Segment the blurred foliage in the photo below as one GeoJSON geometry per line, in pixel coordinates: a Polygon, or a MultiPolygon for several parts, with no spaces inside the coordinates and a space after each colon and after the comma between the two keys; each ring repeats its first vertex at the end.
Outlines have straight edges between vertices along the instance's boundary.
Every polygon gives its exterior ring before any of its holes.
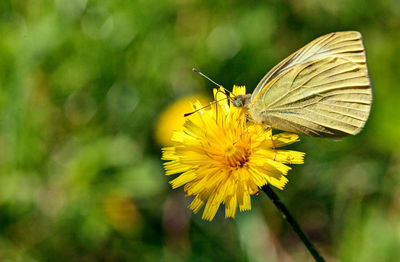
{"type": "Polygon", "coordinates": [[[310,256],[268,199],[261,194],[253,199],[253,211],[238,215],[237,220],[225,220],[221,211],[212,223],[201,221],[200,215],[192,215],[186,208],[188,201],[180,190],[172,191],[162,170],[159,145],[154,141],[154,128],[159,115],[168,104],[183,96],[196,93],[212,94],[212,84],[190,71],[194,66],[229,88],[234,84],[246,85],[251,91],[268,70],[289,54],[322,34],[344,30],[357,30],[363,33],[375,95],[371,116],[362,134],[339,141],[305,138],[291,149],[307,152],[306,163],[293,169],[289,176],[290,181],[285,190],[279,193],[315,244],[330,261],[400,261],[400,255],[400,115],[398,84],[400,72],[400,2],[393,0],[370,1],[354,0],[322,1],[230,1],[136,0],[132,1],[46,0],[2,0],[0,7],[0,261],[310,261],[310,256]]]}

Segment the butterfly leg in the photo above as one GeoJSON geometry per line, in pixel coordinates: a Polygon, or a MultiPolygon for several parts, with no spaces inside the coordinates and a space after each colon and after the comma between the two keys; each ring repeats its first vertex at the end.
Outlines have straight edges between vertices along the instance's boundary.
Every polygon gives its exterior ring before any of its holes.
{"type": "Polygon", "coordinates": [[[233,145],[240,141],[240,140],[243,135],[244,131],[246,127],[246,123],[251,121],[248,116],[249,115],[244,115],[243,118],[242,124],[243,124],[240,136],[239,137],[233,144],[233,145]]]}

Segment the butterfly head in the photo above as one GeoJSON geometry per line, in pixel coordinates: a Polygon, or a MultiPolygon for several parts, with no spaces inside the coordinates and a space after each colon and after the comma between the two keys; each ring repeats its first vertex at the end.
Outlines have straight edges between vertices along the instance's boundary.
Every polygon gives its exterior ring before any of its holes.
{"type": "Polygon", "coordinates": [[[249,105],[250,101],[250,94],[245,94],[247,95],[238,95],[232,98],[231,101],[232,105],[236,107],[247,107],[249,105]]]}

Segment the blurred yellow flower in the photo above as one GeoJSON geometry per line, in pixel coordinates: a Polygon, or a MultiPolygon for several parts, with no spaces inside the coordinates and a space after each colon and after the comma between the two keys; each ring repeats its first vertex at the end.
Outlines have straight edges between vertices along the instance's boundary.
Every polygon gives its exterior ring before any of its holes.
{"type": "Polygon", "coordinates": [[[113,227],[118,230],[123,232],[128,231],[139,224],[140,224],[140,215],[134,202],[127,196],[123,194],[119,193],[115,193],[108,195],[104,202],[104,209],[106,216],[113,227]]]}
{"type": "MultiPolygon", "coordinates": [[[[274,149],[299,141],[297,134],[282,133],[273,136],[271,130],[266,131],[264,127],[247,121],[244,109],[232,105],[225,99],[225,94],[214,89],[215,100],[223,100],[196,113],[187,118],[182,131],[175,132],[172,138],[173,146],[163,148],[162,160],[169,161],[163,164],[167,175],[181,174],[170,182],[173,189],[183,186],[187,196],[196,196],[189,207],[195,214],[205,205],[202,218],[211,221],[214,217],[221,203],[225,205],[225,217],[235,217],[238,205],[241,211],[251,210],[250,196],[258,193],[260,187],[268,183],[282,190],[288,180],[285,176],[291,168],[284,164],[302,164],[305,153],[295,151],[274,149]]],[[[245,94],[245,87],[234,86],[233,95],[245,94]]],[[[202,106],[200,102],[195,102],[194,109],[202,106]]]]}
{"type": "Polygon", "coordinates": [[[202,95],[194,95],[190,96],[187,96],[180,99],[166,108],[160,115],[156,123],[155,133],[155,137],[158,143],[163,146],[171,146],[172,144],[171,139],[174,131],[183,131],[183,126],[185,121],[184,114],[192,111],[193,109],[192,105],[195,101],[199,101],[202,103],[206,103],[210,100],[206,96],[202,95]]]}

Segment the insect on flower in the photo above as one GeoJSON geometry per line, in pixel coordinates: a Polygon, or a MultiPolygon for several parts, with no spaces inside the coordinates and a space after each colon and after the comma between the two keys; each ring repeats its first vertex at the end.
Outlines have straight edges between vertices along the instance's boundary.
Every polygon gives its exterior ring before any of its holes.
{"type": "Polygon", "coordinates": [[[335,138],[358,134],[364,126],[370,111],[372,100],[372,90],[367,68],[365,52],[359,32],[350,31],[333,33],[321,36],[288,57],[267,73],[257,86],[253,94],[246,94],[245,87],[234,87],[232,93],[195,69],[194,70],[220,87],[214,90],[215,101],[207,105],[194,104],[194,111],[185,115],[187,119],[183,130],[175,132],[172,138],[173,146],[164,148],[162,159],[167,161],[164,165],[166,175],[181,174],[170,182],[173,188],[184,186],[184,190],[188,196],[196,196],[189,207],[196,213],[205,205],[202,218],[212,221],[221,203],[225,205],[225,217],[235,217],[237,207],[242,211],[251,209],[250,196],[258,193],[259,188],[267,184],[283,189],[287,181],[286,175],[290,168],[285,164],[302,164],[305,153],[277,148],[299,141],[297,133],[310,136],[335,138]],[[290,132],[273,135],[272,128],[290,132]]]}

